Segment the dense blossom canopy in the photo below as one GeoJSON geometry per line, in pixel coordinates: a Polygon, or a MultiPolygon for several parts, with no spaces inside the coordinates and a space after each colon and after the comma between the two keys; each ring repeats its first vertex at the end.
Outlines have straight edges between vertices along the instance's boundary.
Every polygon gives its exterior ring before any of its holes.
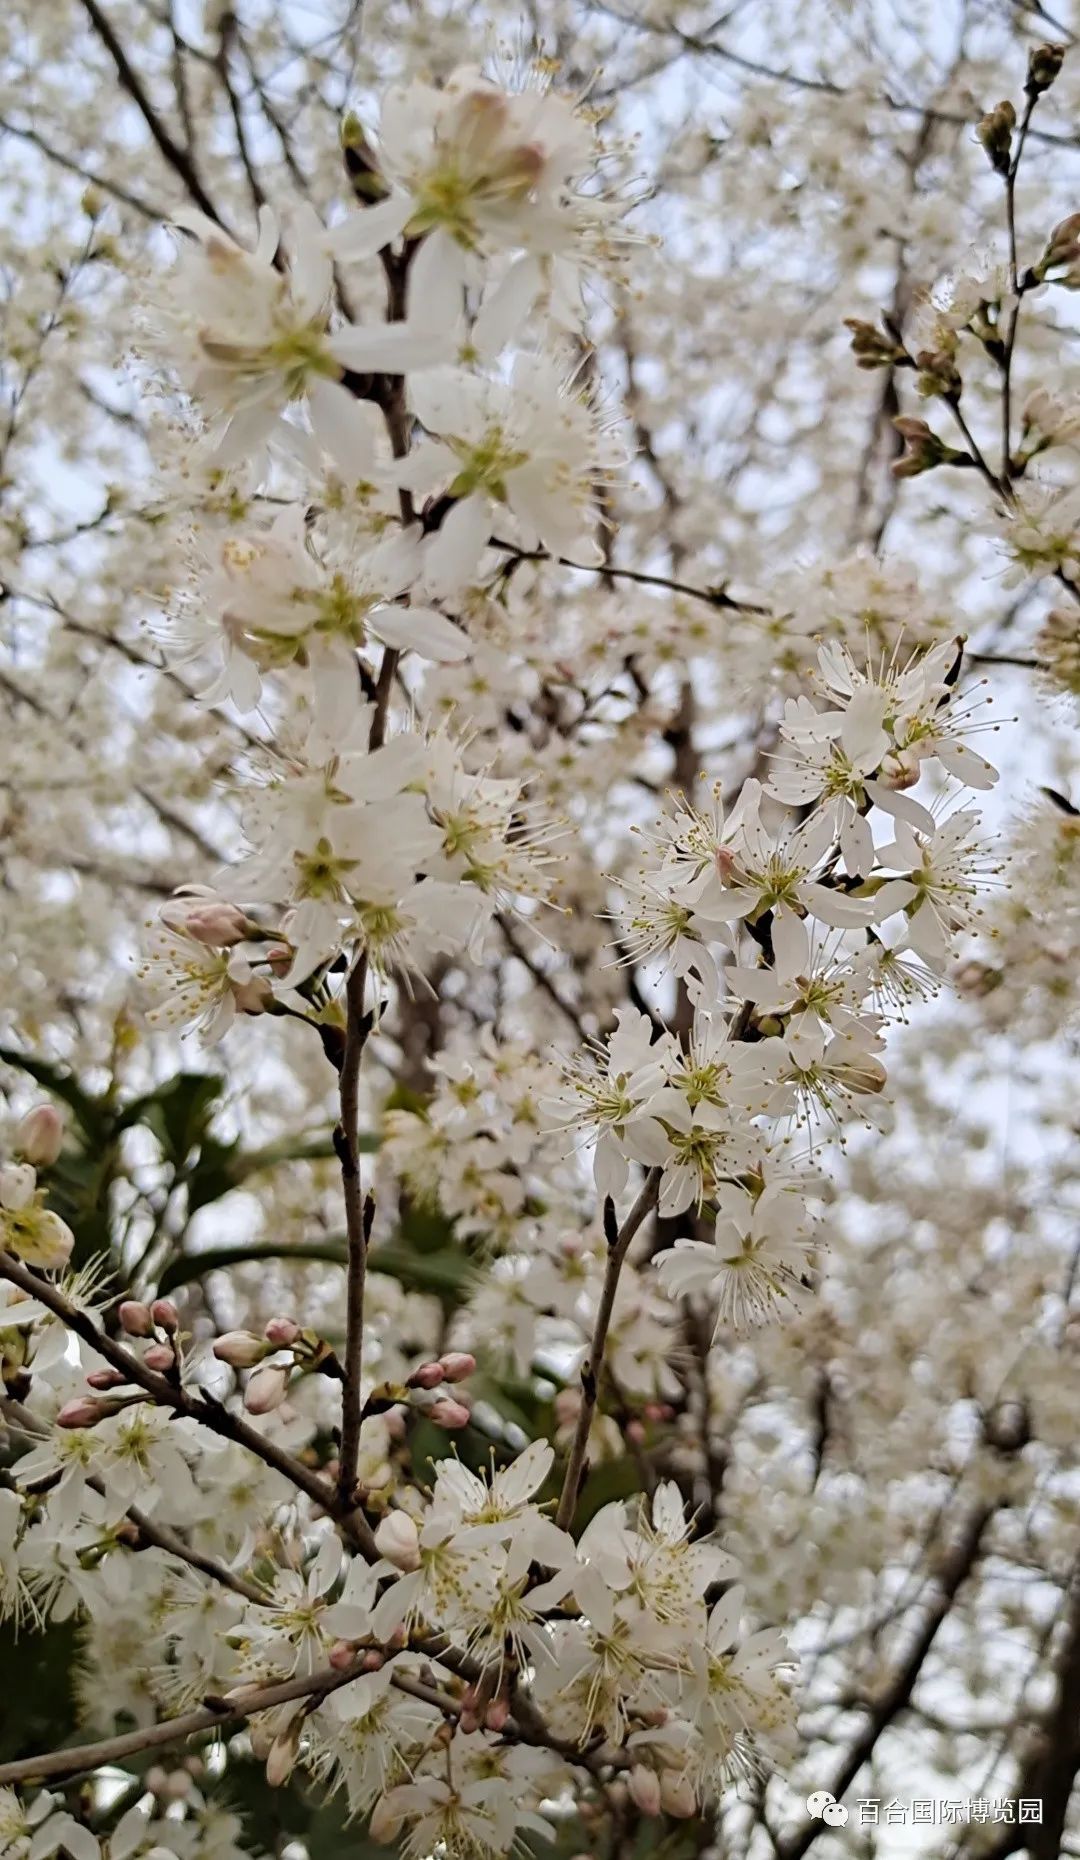
{"type": "Polygon", "coordinates": [[[881,1851],[1051,1859],[1078,1823],[1080,1579],[1076,988],[1080,938],[1080,376],[1072,359],[1080,272],[1080,8],[751,0],[716,19],[698,0],[501,1],[15,0],[0,18],[2,935],[0,971],[0,1860],[318,1860],[383,1851],[413,1860],[839,1856],[866,1805],[881,1801],[881,1851]],[[958,1808],[891,1837],[884,1804],[932,1799],[958,1808]]]}

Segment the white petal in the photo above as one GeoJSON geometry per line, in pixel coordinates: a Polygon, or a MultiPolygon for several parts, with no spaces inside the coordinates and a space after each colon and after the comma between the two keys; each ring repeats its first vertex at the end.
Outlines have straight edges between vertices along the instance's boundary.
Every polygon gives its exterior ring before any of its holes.
{"type": "Polygon", "coordinates": [[[341,470],[348,482],[352,484],[370,476],[375,457],[373,435],[364,409],[341,383],[317,376],[310,381],[307,394],[313,429],[321,444],[341,470]]]}
{"type": "Polygon", "coordinates": [[[471,649],[468,637],[455,625],[434,609],[422,606],[395,606],[377,607],[370,615],[370,629],[386,644],[405,650],[414,650],[426,659],[442,663],[460,662],[468,657],[471,649]]]}

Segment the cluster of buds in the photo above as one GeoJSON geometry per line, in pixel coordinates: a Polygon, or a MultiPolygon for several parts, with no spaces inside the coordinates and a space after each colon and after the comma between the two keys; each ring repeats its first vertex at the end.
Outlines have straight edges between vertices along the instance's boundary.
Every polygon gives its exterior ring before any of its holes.
{"type": "Polygon", "coordinates": [[[697,1813],[698,1804],[694,1788],[688,1777],[680,1771],[666,1767],[657,1772],[639,1762],[631,1766],[626,1777],[626,1788],[630,1799],[642,1814],[652,1818],[664,1813],[676,1819],[689,1819],[697,1813]]]}
{"type": "Polygon", "coordinates": [[[341,1371],[331,1347],[312,1330],[304,1329],[292,1317],[276,1316],[268,1320],[260,1337],[250,1330],[237,1330],[225,1333],[214,1342],[213,1351],[215,1358],[233,1368],[253,1370],[244,1389],[244,1406],[250,1413],[261,1415],[274,1411],[285,1400],[294,1371],[306,1374],[317,1372],[340,1377],[341,1371]],[[291,1361],[270,1363],[266,1359],[286,1350],[291,1353],[291,1361]]]}
{"type": "Polygon", "coordinates": [[[994,170],[1004,178],[1010,176],[1012,157],[1012,133],[1016,125],[1016,110],[1008,99],[1002,101],[982,118],[976,129],[977,138],[984,148],[994,170]]]}
{"type": "Polygon", "coordinates": [[[403,1386],[386,1383],[374,1390],[365,1405],[365,1414],[385,1411],[402,1403],[410,1406],[436,1425],[453,1431],[468,1425],[471,1411],[464,1402],[444,1392],[446,1386],[464,1382],[476,1369],[476,1358],[468,1352],[448,1352],[440,1358],[424,1361],[412,1372],[403,1386]]]}
{"type": "Polygon", "coordinates": [[[37,1170],[50,1168],[59,1158],[64,1133],[63,1120],[52,1105],[42,1104],[33,1108],[20,1122],[13,1141],[13,1159],[0,1166],[0,1250],[11,1252],[32,1268],[47,1271],[61,1270],[68,1263],[74,1244],[74,1235],[64,1221],[44,1204],[44,1192],[38,1185],[37,1170]]]}
{"type": "MultiPolygon", "coordinates": [[[[118,1308],[118,1320],[126,1337],[147,1344],[140,1357],[143,1367],[179,1383],[180,1320],[176,1305],[169,1298],[159,1298],[148,1304],[139,1300],[124,1300],[118,1308]]],[[[112,1366],[87,1373],[87,1387],[94,1393],[74,1398],[61,1408],[56,1418],[58,1426],[69,1429],[89,1428],[127,1407],[147,1399],[144,1392],[133,1385],[121,1369],[112,1366]]]]}
{"type": "Polygon", "coordinates": [[[882,367],[904,367],[912,365],[912,359],[905,348],[898,332],[883,313],[884,333],[873,324],[858,318],[844,318],[844,325],[852,334],[851,349],[860,368],[870,370],[882,367]]]}

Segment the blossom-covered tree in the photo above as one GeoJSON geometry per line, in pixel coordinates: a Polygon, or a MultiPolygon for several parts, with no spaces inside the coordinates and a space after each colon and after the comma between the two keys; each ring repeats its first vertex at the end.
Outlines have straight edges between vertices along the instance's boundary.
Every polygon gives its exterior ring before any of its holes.
{"type": "Polygon", "coordinates": [[[975,1859],[1073,1853],[1080,1798],[1080,1590],[1076,974],[1080,943],[1080,389],[1070,354],[1080,262],[1073,8],[797,4],[475,3],[17,0],[0,21],[4,360],[0,384],[4,836],[0,989],[0,1860],[318,1860],[383,1851],[413,1860],[829,1856],[861,1843],[975,1859]]]}

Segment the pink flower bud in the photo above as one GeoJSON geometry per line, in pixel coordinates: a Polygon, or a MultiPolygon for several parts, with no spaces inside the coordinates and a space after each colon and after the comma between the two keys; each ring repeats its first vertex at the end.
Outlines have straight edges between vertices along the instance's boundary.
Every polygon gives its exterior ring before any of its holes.
{"type": "Polygon", "coordinates": [[[103,1391],[115,1388],[124,1385],[127,1379],[122,1373],[114,1369],[104,1369],[88,1373],[86,1379],[88,1386],[94,1390],[103,1391]]]}
{"type": "Polygon", "coordinates": [[[445,1380],[450,1383],[462,1382],[476,1371],[476,1359],[472,1354],[465,1352],[449,1352],[440,1359],[445,1380]]]}
{"type": "Polygon", "coordinates": [[[248,1412],[258,1415],[269,1413],[279,1407],[286,1397],[289,1381],[289,1368],[281,1366],[266,1365],[254,1371],[248,1380],[244,1393],[244,1405],[248,1412]]]}
{"type": "Polygon", "coordinates": [[[409,1376],[407,1386],[418,1389],[431,1390],[441,1385],[446,1377],[442,1364],[437,1361],[428,1361],[423,1363],[409,1376]]]}
{"type": "Polygon", "coordinates": [[[409,1573],[420,1567],[419,1538],[416,1524],[407,1513],[398,1510],[389,1513],[381,1520],[374,1533],[375,1544],[382,1556],[401,1570],[409,1573]]]}
{"type": "Polygon", "coordinates": [[[147,1790],[155,1794],[162,1794],[167,1786],[168,1774],[162,1766],[154,1765],[146,1773],[144,1779],[147,1790]]]}
{"type": "Polygon", "coordinates": [[[226,1332],[216,1340],[212,1348],[213,1355],[220,1361],[234,1368],[251,1368],[260,1362],[269,1352],[270,1346],[247,1329],[226,1332]]]}
{"type": "Polygon", "coordinates": [[[385,1663],[385,1657],[380,1651],[373,1649],[364,1653],[361,1662],[361,1667],[364,1672],[374,1672],[380,1670],[385,1663]]]}
{"type": "Polygon", "coordinates": [[[120,1304],[118,1314],[120,1325],[127,1334],[138,1337],[148,1337],[152,1334],[153,1322],[149,1306],[138,1300],[125,1300],[120,1304]]]}
{"type": "Polygon", "coordinates": [[[171,1801],[182,1801],[192,1793],[193,1780],[190,1774],[182,1769],[176,1769],[168,1775],[164,1793],[167,1799],[171,1801]]]}
{"type": "Polygon", "coordinates": [[[505,1694],[501,1694],[488,1706],[485,1717],[485,1722],[487,1729],[495,1733],[500,1733],[505,1727],[510,1715],[510,1706],[509,1701],[505,1694]]]}
{"type": "Polygon", "coordinates": [[[697,1800],[693,1786],[687,1777],[672,1769],[664,1769],[660,1778],[660,1797],[664,1811],[675,1818],[688,1819],[694,1816],[697,1810],[697,1800]]]}
{"type": "Polygon", "coordinates": [[[581,1399],[580,1391],[573,1389],[564,1389],[558,1391],[554,1399],[554,1415],[559,1426],[571,1425],[577,1418],[580,1409],[581,1399]]]}
{"type": "Polygon", "coordinates": [[[646,1430],[644,1425],[640,1420],[632,1419],[625,1425],[625,1435],[627,1442],[633,1445],[642,1445],[646,1438],[646,1430]]]}
{"type": "Polygon", "coordinates": [[[176,1306],[169,1298],[157,1298],[150,1307],[153,1324],[167,1332],[175,1332],[179,1327],[179,1314],[176,1306]]]}
{"type": "Polygon", "coordinates": [[[328,1657],[328,1663],[336,1671],[344,1671],[349,1669],[354,1663],[356,1659],[356,1652],[354,1648],[348,1641],[339,1640],[331,1647],[328,1657]]]}
{"type": "Polygon", "coordinates": [[[224,947],[245,940],[252,930],[257,928],[236,905],[223,898],[211,887],[191,885],[178,888],[173,897],[160,909],[159,916],[168,929],[209,946],[224,947]]]}
{"type": "Polygon", "coordinates": [[[455,1430],[466,1426],[470,1419],[470,1410],[458,1401],[447,1398],[436,1401],[427,1412],[427,1418],[436,1425],[449,1430],[455,1430]]]}
{"type": "Polygon", "coordinates": [[[80,1429],[94,1426],[109,1414],[116,1411],[115,1406],[86,1397],[77,1397],[64,1404],[56,1416],[56,1425],[66,1429],[80,1429]]]}
{"type": "Polygon", "coordinates": [[[275,944],[266,951],[266,959],[273,974],[280,979],[287,975],[294,959],[294,950],[287,945],[275,944]]]}
{"type": "Polygon", "coordinates": [[[161,1373],[171,1370],[175,1365],[176,1359],[174,1350],[168,1344],[154,1343],[148,1347],[143,1356],[143,1361],[146,1367],[156,1372],[161,1373]]]}
{"type": "Polygon", "coordinates": [[[661,1809],[661,1781],[654,1771],[641,1764],[634,1764],[629,1771],[627,1781],[630,1796],[636,1806],[647,1816],[657,1816],[661,1809]]]}
{"type": "Polygon", "coordinates": [[[26,1114],[18,1126],[14,1147],[25,1161],[37,1168],[50,1166],[55,1163],[60,1153],[64,1132],[63,1118],[52,1104],[42,1103],[26,1114]]]}
{"type": "Polygon", "coordinates": [[[283,1316],[270,1319],[264,1328],[264,1337],[277,1347],[290,1347],[301,1334],[301,1327],[295,1320],[283,1316]]]}

